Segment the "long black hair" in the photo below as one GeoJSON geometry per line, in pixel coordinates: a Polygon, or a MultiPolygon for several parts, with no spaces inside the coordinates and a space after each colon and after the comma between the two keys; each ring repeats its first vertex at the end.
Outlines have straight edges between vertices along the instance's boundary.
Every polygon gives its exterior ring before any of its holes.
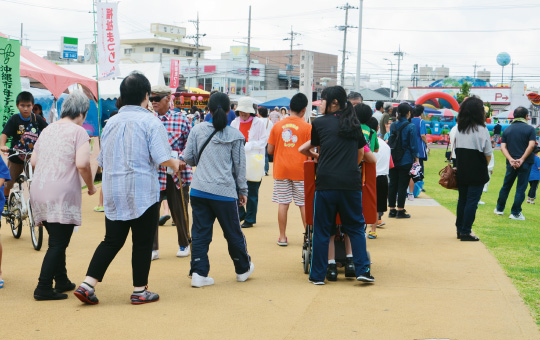
{"type": "Polygon", "coordinates": [[[212,124],[217,131],[220,131],[226,128],[228,122],[227,119],[227,113],[230,106],[230,101],[229,97],[225,94],[220,92],[218,92],[211,95],[209,99],[208,106],[209,110],[212,114],[213,120],[212,124]]]}
{"type": "Polygon", "coordinates": [[[485,114],[483,101],[479,98],[475,96],[471,96],[463,101],[460,107],[458,116],[456,120],[458,127],[458,131],[466,133],[470,131],[478,131],[478,126],[485,127],[485,114]]]}
{"type": "Polygon", "coordinates": [[[359,120],[361,124],[366,124],[372,117],[373,113],[371,107],[366,104],[362,103],[361,103],[354,106],[354,109],[359,120]]]}
{"type": "Polygon", "coordinates": [[[401,103],[397,108],[398,117],[401,118],[407,118],[407,116],[412,110],[412,108],[408,103],[404,102],[406,103],[401,103]]]}
{"type": "Polygon", "coordinates": [[[338,113],[339,117],[339,130],[338,135],[346,139],[350,139],[357,140],[361,138],[362,132],[360,122],[352,105],[347,99],[347,95],[345,89],[340,86],[327,87],[322,91],[321,96],[322,99],[326,100],[325,114],[328,114],[330,109],[331,103],[335,100],[338,102],[340,109],[338,113]]]}

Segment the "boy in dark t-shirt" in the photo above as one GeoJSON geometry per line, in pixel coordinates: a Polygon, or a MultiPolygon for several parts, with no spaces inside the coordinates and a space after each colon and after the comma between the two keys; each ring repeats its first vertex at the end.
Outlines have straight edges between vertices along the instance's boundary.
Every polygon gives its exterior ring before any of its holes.
{"type": "MultiPolygon", "coordinates": [[[[33,95],[29,92],[23,91],[17,96],[16,105],[20,112],[10,117],[4,128],[0,137],[0,151],[8,153],[9,149],[6,145],[8,138],[11,138],[11,145],[12,149],[27,152],[31,152],[41,132],[47,125],[45,121],[41,116],[33,114],[32,111],[34,104],[34,100],[33,95]]],[[[9,194],[14,182],[23,171],[24,163],[24,155],[15,156],[11,156],[16,152],[10,151],[7,165],[9,169],[11,178],[5,185],[4,192],[7,201],[9,194]]]]}

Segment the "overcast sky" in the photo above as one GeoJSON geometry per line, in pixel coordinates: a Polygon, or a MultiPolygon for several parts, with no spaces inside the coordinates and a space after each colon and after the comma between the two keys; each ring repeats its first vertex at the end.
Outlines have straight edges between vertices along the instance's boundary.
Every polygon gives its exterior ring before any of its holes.
{"type": "MultiPolygon", "coordinates": [[[[523,79],[530,86],[540,86],[540,19],[540,0],[455,0],[451,1],[417,0],[365,0],[363,13],[362,74],[370,74],[372,80],[384,80],[387,85],[390,78],[390,63],[383,58],[391,59],[397,69],[397,59],[393,54],[400,45],[405,54],[401,66],[401,77],[409,80],[414,64],[450,67],[450,76],[472,76],[474,63],[492,72],[492,84],[500,82],[501,68],[496,62],[496,55],[502,51],[508,52],[515,63],[514,78],[523,79]]],[[[186,27],[188,35],[195,33],[195,25],[188,20],[194,20],[199,12],[201,33],[207,33],[201,43],[212,48],[206,57],[217,58],[232,45],[241,45],[233,40],[246,41],[248,24],[248,2],[237,0],[202,0],[198,1],[162,0],[124,0],[119,3],[120,30],[121,38],[149,37],[150,22],[158,22],[186,27]]],[[[252,46],[266,50],[289,49],[289,41],[284,41],[291,29],[300,34],[295,41],[298,48],[339,55],[343,45],[343,33],[334,27],[345,23],[345,11],[335,7],[345,5],[345,1],[280,0],[260,1],[252,2],[252,46]]],[[[58,50],[61,36],[79,37],[79,53],[83,53],[84,45],[93,41],[92,0],[57,0],[46,2],[39,0],[0,0],[0,33],[20,37],[20,24],[24,23],[25,42],[36,54],[45,55],[47,50],[58,50]]],[[[358,29],[350,29],[347,41],[348,58],[346,68],[346,74],[355,74],[356,69],[358,29]]],[[[349,25],[358,26],[359,11],[353,8],[349,13],[349,25]]],[[[505,82],[510,79],[511,65],[505,68],[505,82]]],[[[349,3],[358,8],[358,0],[349,3]]]]}

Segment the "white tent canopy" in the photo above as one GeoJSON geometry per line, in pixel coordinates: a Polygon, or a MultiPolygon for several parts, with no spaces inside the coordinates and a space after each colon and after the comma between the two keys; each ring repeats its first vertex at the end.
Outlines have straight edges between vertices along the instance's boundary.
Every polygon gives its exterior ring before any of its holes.
{"type": "MultiPolygon", "coordinates": [[[[160,63],[123,64],[122,62],[119,66],[120,70],[120,76],[114,79],[102,81],[99,81],[99,93],[100,99],[113,99],[118,98],[120,94],[119,92],[120,84],[124,78],[134,71],[138,71],[146,76],[152,85],[165,85],[163,72],[160,63]]],[[[64,68],[75,73],[89,78],[96,79],[96,65],[88,64],[72,64],[68,65],[59,65],[64,68]]]]}

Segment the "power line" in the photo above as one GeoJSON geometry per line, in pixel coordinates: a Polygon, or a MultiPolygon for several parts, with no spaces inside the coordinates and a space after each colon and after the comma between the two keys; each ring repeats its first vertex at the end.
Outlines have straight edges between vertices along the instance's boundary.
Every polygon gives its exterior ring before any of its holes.
{"type": "Polygon", "coordinates": [[[508,32],[512,32],[535,31],[539,31],[540,28],[526,28],[504,29],[480,30],[439,30],[427,29],[423,30],[417,29],[392,28],[384,28],[364,27],[364,29],[382,31],[389,31],[410,32],[433,33],[487,33],[508,32]]]}
{"type": "Polygon", "coordinates": [[[72,8],[61,7],[45,5],[35,4],[21,1],[13,0],[0,0],[2,2],[4,2],[33,7],[49,9],[67,11],[83,13],[91,13],[91,11],[87,10],[83,10],[72,8]]]}

